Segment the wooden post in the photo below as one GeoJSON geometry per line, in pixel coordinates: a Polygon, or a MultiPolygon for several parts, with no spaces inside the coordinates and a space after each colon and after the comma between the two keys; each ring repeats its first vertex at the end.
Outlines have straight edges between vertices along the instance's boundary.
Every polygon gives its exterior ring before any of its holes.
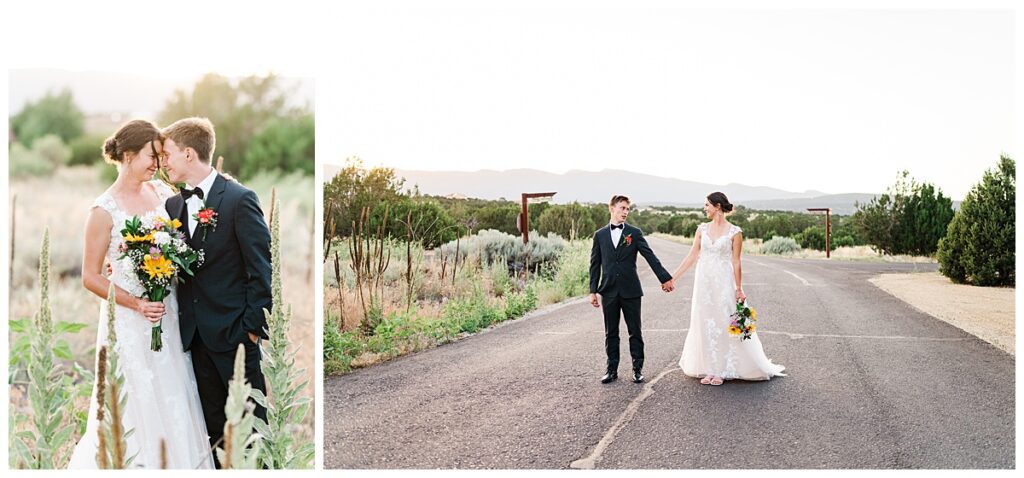
{"type": "Polygon", "coordinates": [[[518,223],[519,230],[522,234],[523,242],[526,245],[529,241],[529,228],[528,205],[529,199],[541,198],[544,199],[549,199],[554,196],[557,192],[548,192],[546,193],[522,193],[522,207],[518,223]]]}
{"type": "Polygon", "coordinates": [[[831,208],[808,208],[807,210],[810,212],[825,212],[826,216],[826,229],[825,233],[826,251],[826,258],[830,258],[831,242],[831,231],[830,218],[831,208]]]}

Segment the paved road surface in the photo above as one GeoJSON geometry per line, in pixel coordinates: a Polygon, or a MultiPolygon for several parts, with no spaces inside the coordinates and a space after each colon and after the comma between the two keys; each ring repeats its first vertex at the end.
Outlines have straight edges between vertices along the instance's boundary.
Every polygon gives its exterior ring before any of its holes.
{"type": "MultiPolygon", "coordinates": [[[[689,321],[692,270],[670,295],[661,292],[652,272],[640,261],[645,290],[643,321],[648,383],[639,385],[623,379],[604,386],[598,380],[604,369],[603,330],[599,311],[581,301],[494,328],[474,337],[324,381],[324,449],[327,468],[1013,468],[1015,464],[1014,358],[978,339],[922,313],[871,285],[866,279],[880,273],[936,269],[928,264],[870,264],[748,256],[744,257],[744,288],[759,313],[759,332],[768,357],[787,367],[788,376],[765,382],[728,381],[721,387],[704,386],[681,373],[677,364],[689,321]]],[[[689,247],[653,237],[651,245],[670,271],[681,261],[689,247]]],[[[628,349],[622,324],[622,374],[628,373],[628,349]]]]}

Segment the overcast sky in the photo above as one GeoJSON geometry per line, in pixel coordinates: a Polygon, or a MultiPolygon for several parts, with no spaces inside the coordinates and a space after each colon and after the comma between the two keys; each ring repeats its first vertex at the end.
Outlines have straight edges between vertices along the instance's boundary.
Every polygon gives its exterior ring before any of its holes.
{"type": "Polygon", "coordinates": [[[1014,12],[1006,10],[814,10],[624,9],[465,9],[361,11],[339,18],[337,55],[330,84],[318,84],[318,100],[331,99],[317,110],[338,128],[322,161],[338,163],[355,154],[367,163],[407,169],[456,170],[533,168],[549,171],[621,169],[718,184],[739,183],[801,191],[812,189],[831,193],[883,191],[903,168],[958,199],[1013,145],[1014,12]]]}
{"type": "MultiPolygon", "coordinates": [[[[824,2],[678,2],[688,5],[745,5],[745,9],[675,8],[677,2],[549,1],[488,2],[436,0],[432,9],[416,8],[423,2],[325,2],[314,0],[223,2],[196,0],[142,4],[128,0],[103,2],[4,2],[3,56],[6,67],[142,72],[168,79],[190,79],[210,70],[230,76],[275,72],[288,77],[316,77],[318,161],[339,164],[354,154],[369,164],[411,169],[458,170],[534,168],[549,171],[620,169],[717,184],[740,183],[799,191],[882,192],[903,168],[959,200],[1003,152],[1013,151],[1014,10],[949,8],[978,2],[935,0],[942,10],[877,8],[906,2],[838,2],[847,5],[873,5],[873,10],[808,9],[824,2]]],[[[1012,3],[983,0],[988,7],[1012,3]]]]}

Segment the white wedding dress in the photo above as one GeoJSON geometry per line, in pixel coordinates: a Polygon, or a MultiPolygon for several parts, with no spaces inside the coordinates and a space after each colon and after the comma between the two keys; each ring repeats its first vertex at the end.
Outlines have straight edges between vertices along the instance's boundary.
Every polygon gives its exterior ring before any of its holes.
{"type": "MultiPolygon", "coordinates": [[[[119,368],[124,377],[126,403],[123,413],[124,429],[133,431],[127,439],[127,457],[135,456],[129,468],[159,468],[161,464],[161,440],[166,446],[166,467],[174,469],[213,468],[212,455],[189,352],[183,352],[179,329],[176,286],[172,286],[169,295],[163,300],[166,313],[162,321],[163,347],[158,353],[151,350],[151,323],[136,311],[117,305],[115,312],[116,350],[119,355],[119,368]]],[[[144,290],[127,261],[118,260],[118,248],[123,241],[120,232],[129,216],[106,191],[94,202],[93,207],[100,207],[111,215],[113,224],[107,256],[112,272],[110,278],[114,284],[135,296],[142,296],[144,290]]],[[[86,431],[74,450],[68,469],[97,469],[97,407],[94,384],[86,431]]],[[[169,219],[162,202],[174,192],[160,181],[151,181],[162,200],[159,207],[143,216],[143,221],[152,220],[158,215],[169,219]]],[[[96,349],[108,344],[108,307],[106,299],[101,301],[96,349]]]]}
{"type": "Polygon", "coordinates": [[[756,332],[747,341],[728,334],[727,329],[736,306],[734,273],[732,265],[732,237],[742,229],[732,224],[727,233],[721,237],[713,238],[708,234],[708,224],[704,223],[697,228],[701,233],[700,253],[696,266],[689,327],[679,364],[685,375],[699,378],[709,375],[725,379],[766,380],[774,376],[784,376],[784,366],[772,363],[764,354],[761,342],[756,332]]]}

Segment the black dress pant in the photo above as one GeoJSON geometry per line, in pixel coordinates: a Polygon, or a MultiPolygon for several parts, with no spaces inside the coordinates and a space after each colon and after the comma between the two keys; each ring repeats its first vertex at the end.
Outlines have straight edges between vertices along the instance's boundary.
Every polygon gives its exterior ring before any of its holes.
{"type": "MultiPolygon", "coordinates": [[[[222,437],[226,420],[225,407],[228,394],[228,383],[232,379],[236,349],[226,352],[216,352],[209,349],[202,341],[199,333],[195,333],[191,347],[192,361],[202,408],[212,448],[223,448],[222,437]]],[[[260,366],[261,354],[258,344],[252,343],[247,336],[243,342],[245,349],[245,371],[246,379],[252,387],[266,393],[265,379],[260,366]]],[[[255,406],[254,415],[266,423],[266,409],[249,400],[255,406]]],[[[214,452],[214,463],[219,470],[220,464],[214,452]]]]}
{"type": "Polygon", "coordinates": [[[619,296],[602,296],[602,308],[604,316],[606,353],[607,357],[607,366],[609,371],[617,370],[620,355],[619,350],[620,341],[619,334],[620,313],[624,317],[629,337],[629,346],[633,369],[641,371],[644,361],[644,344],[641,331],[641,297],[631,298],[623,298],[619,296]]]}

